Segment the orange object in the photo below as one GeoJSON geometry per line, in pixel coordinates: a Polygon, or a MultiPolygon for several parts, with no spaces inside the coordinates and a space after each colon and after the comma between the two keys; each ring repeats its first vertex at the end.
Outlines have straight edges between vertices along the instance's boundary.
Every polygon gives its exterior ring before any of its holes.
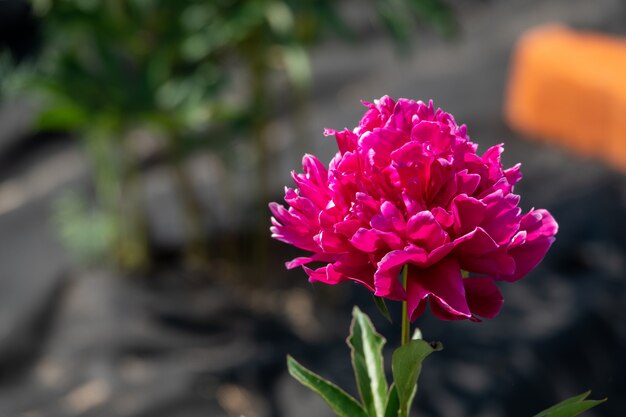
{"type": "Polygon", "coordinates": [[[513,129],[532,136],[554,141],[583,154],[601,157],[616,167],[626,170],[626,40],[599,34],[577,32],[555,24],[534,29],[525,34],[519,41],[514,52],[505,105],[505,117],[513,129]]]}

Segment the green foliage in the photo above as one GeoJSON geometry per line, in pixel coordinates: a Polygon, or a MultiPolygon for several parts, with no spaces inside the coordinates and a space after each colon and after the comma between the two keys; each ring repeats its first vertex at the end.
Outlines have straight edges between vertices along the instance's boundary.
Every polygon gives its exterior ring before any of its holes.
{"type": "Polygon", "coordinates": [[[324,379],[318,375],[308,370],[301,365],[290,356],[287,359],[288,369],[291,375],[302,384],[321,396],[324,400],[339,417],[368,417],[368,415],[357,401],[340,388],[324,379]]]}
{"type": "Polygon", "coordinates": [[[420,339],[414,340],[400,347],[393,353],[392,360],[392,371],[395,383],[400,406],[399,413],[399,417],[404,417],[408,416],[409,409],[417,390],[417,380],[421,371],[421,365],[424,359],[432,353],[432,352],[442,350],[442,345],[438,343],[431,344],[420,339]]]}
{"type": "MultiPolygon", "coordinates": [[[[441,343],[428,343],[421,339],[421,333],[417,329],[411,341],[395,350],[392,356],[392,367],[393,383],[389,388],[384,371],[382,349],[386,341],[381,335],[377,333],[368,316],[355,307],[353,311],[353,318],[347,343],[351,349],[352,363],[358,390],[361,398],[360,402],[335,385],[305,368],[289,355],[287,359],[288,368],[291,375],[302,384],[321,396],[336,414],[341,417],[409,417],[411,405],[416,394],[423,361],[434,352],[442,350],[441,343]]],[[[607,400],[587,400],[590,391],[584,393],[566,400],[535,415],[534,417],[574,417],[607,400]]]]}
{"type": "MultiPolygon", "coordinates": [[[[56,107],[60,100],[65,107],[81,108],[90,118],[68,118],[65,127],[72,129],[79,127],[88,128],[102,117],[115,121],[120,127],[150,121],[169,129],[181,130],[204,127],[214,121],[212,107],[219,107],[224,98],[220,96],[227,84],[234,62],[241,59],[251,67],[278,68],[284,70],[295,87],[306,88],[310,81],[310,68],[306,48],[330,30],[343,35],[350,32],[334,1],[326,0],[228,0],[214,1],[126,0],[108,1],[70,0],[61,1],[35,0],[33,5],[43,24],[44,49],[30,86],[42,92],[50,107],[56,107]]],[[[439,0],[374,0],[382,21],[394,39],[401,43],[407,40],[418,16],[437,25],[452,21],[451,14],[439,0]]],[[[54,121],[61,126],[66,118],[58,118],[54,121]]]]}
{"type": "Polygon", "coordinates": [[[70,249],[70,253],[80,261],[86,263],[91,263],[102,260],[102,256],[114,240],[113,229],[114,219],[111,218],[110,213],[97,209],[88,209],[83,199],[74,193],[70,193],[57,200],[54,215],[54,220],[59,229],[61,238],[64,244],[70,249]]]}
{"type": "Polygon", "coordinates": [[[385,407],[385,412],[384,417],[398,417],[399,410],[400,408],[400,404],[397,390],[395,384],[392,384],[389,391],[386,402],[385,407]]]}
{"type": "Polygon", "coordinates": [[[386,340],[376,332],[369,318],[355,306],[353,310],[353,319],[349,336],[347,342],[351,349],[352,363],[360,396],[369,416],[384,417],[385,405],[388,387],[386,378],[384,373],[382,349],[386,340]]]}
{"type": "Polygon", "coordinates": [[[377,333],[369,318],[356,307],[353,311],[353,319],[347,343],[351,349],[352,363],[362,404],[336,386],[302,367],[292,358],[288,356],[288,365],[291,375],[322,397],[338,416],[399,417],[407,416],[416,389],[422,361],[431,353],[442,349],[441,344],[430,344],[421,340],[414,340],[394,352],[392,367],[395,382],[389,388],[384,371],[382,349],[386,340],[377,333]],[[346,414],[350,411],[356,414],[346,414]]]}
{"type": "Polygon", "coordinates": [[[392,319],[384,298],[373,295],[373,298],[375,305],[380,313],[382,314],[385,319],[387,319],[391,324],[392,320],[392,319]]]}
{"type": "MultiPolygon", "coordinates": [[[[66,108],[80,108],[89,118],[55,117],[55,126],[67,121],[67,129],[90,128],[102,118],[115,121],[119,127],[150,122],[178,132],[203,127],[215,122],[215,112],[228,100],[223,94],[235,67],[241,62],[251,71],[282,69],[296,88],[307,88],[311,77],[307,48],[324,35],[331,32],[347,37],[356,37],[339,10],[338,2],[330,0],[182,0],[124,0],[106,1],[84,0],[31,0],[42,25],[44,43],[41,56],[33,71],[30,86],[42,93],[51,108],[60,102],[66,108]]],[[[396,41],[406,43],[419,20],[431,23],[439,28],[453,28],[454,20],[450,11],[441,0],[371,0],[378,12],[381,22],[396,41]]],[[[252,111],[244,102],[240,112],[252,111]]]]}
{"type": "Polygon", "coordinates": [[[573,417],[578,415],[606,401],[606,398],[601,400],[587,400],[586,398],[590,395],[591,391],[587,391],[587,392],[574,396],[559,403],[535,415],[534,417],[573,417]]]}

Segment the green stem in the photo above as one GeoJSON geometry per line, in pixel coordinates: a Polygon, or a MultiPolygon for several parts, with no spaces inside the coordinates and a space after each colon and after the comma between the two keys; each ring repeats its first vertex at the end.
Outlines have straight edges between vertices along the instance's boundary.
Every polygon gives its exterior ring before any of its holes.
{"type": "MultiPolygon", "coordinates": [[[[410,321],[408,315],[407,300],[406,302],[406,298],[402,303],[402,326],[401,345],[409,344],[410,339],[410,321]]],[[[408,269],[408,264],[403,267],[402,274],[403,288],[407,291],[408,269]]]]}

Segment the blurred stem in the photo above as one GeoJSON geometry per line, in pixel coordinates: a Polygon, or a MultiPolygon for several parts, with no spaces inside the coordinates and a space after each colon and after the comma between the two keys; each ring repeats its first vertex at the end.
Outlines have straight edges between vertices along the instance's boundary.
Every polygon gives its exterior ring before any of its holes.
{"type": "Polygon", "coordinates": [[[91,161],[94,165],[94,183],[97,201],[100,207],[112,221],[112,240],[107,242],[109,255],[115,265],[124,271],[138,271],[146,267],[148,260],[145,219],[143,213],[143,207],[140,195],[141,185],[141,175],[132,157],[132,153],[126,149],[124,140],[119,147],[112,138],[125,136],[122,128],[95,128],[85,136],[85,145],[91,161]]]}
{"type": "Polygon", "coordinates": [[[147,230],[142,189],[143,189],[143,178],[136,161],[132,158],[132,154],[126,150],[126,156],[130,159],[125,163],[128,165],[126,174],[120,185],[119,205],[120,227],[120,237],[121,241],[118,250],[117,257],[121,267],[132,272],[142,271],[149,266],[150,261],[148,252],[147,235],[147,230]]]}
{"type": "MultiPolygon", "coordinates": [[[[402,303],[402,324],[401,345],[409,344],[410,325],[410,321],[408,315],[407,299],[405,298],[402,303]]],[[[407,292],[408,270],[408,264],[403,267],[402,272],[402,277],[403,287],[407,292]]]]}
{"type": "Polygon", "coordinates": [[[251,108],[252,114],[252,134],[258,160],[258,187],[259,193],[255,209],[256,213],[256,233],[253,257],[256,257],[256,265],[263,274],[267,268],[267,252],[266,227],[264,211],[265,203],[268,199],[268,176],[267,149],[265,141],[265,132],[268,122],[268,117],[270,105],[267,90],[267,76],[268,70],[265,53],[265,49],[257,45],[258,41],[253,41],[248,50],[248,55],[250,75],[250,87],[252,104],[251,108]]]}
{"type": "Polygon", "coordinates": [[[168,159],[173,172],[174,177],[181,200],[183,212],[186,241],[184,243],[184,254],[185,262],[192,268],[205,266],[208,261],[208,241],[203,223],[203,210],[200,202],[193,187],[193,182],[184,168],[183,160],[177,147],[179,136],[177,132],[169,132],[168,145],[166,149],[168,159]]]}

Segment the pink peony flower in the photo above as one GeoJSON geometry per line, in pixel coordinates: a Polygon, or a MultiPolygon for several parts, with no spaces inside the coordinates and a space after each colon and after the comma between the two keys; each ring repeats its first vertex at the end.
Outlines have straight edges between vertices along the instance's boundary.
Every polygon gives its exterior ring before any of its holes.
{"type": "Polygon", "coordinates": [[[272,218],[272,237],[310,252],[310,256],[297,258],[287,263],[288,268],[303,267],[312,282],[332,284],[350,280],[361,283],[378,296],[394,300],[406,300],[410,319],[415,320],[423,311],[429,299],[433,314],[445,320],[492,318],[499,312],[504,299],[493,281],[513,282],[523,277],[541,261],[554,240],[558,227],[550,213],[540,208],[523,215],[518,205],[520,197],[513,193],[513,187],[521,178],[520,163],[504,171],[501,164],[502,145],[491,147],[480,157],[476,152],[478,146],[470,141],[465,126],[458,126],[451,115],[424,102],[386,97],[365,104],[369,109],[355,129],[342,131],[326,130],[325,135],[335,135],[339,150],[327,168],[313,155],[304,155],[303,174],[291,173],[297,188],[285,188],[285,199],[288,209],[277,203],[270,203],[272,218]],[[409,265],[407,287],[403,288],[399,275],[405,265],[409,265]],[[322,264],[316,268],[306,267],[310,263],[322,264]]]}

